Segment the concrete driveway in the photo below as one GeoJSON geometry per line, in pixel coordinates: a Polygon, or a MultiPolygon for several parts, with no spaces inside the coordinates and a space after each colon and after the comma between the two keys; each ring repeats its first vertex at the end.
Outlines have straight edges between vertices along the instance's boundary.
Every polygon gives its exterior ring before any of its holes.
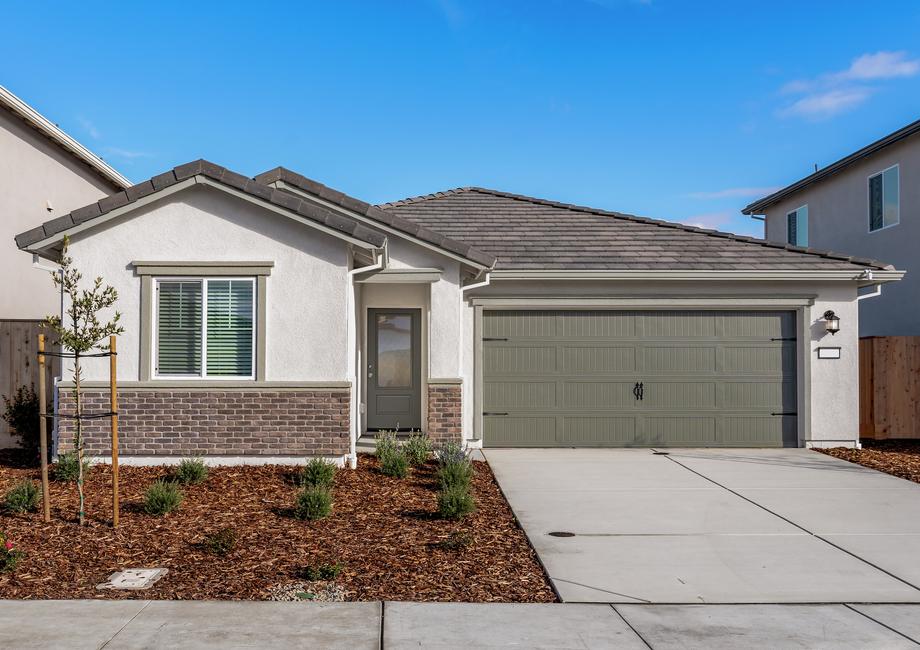
{"type": "Polygon", "coordinates": [[[643,603],[920,603],[920,485],[803,449],[769,450],[670,450],[663,456],[648,449],[495,449],[484,454],[564,602],[643,603]]]}

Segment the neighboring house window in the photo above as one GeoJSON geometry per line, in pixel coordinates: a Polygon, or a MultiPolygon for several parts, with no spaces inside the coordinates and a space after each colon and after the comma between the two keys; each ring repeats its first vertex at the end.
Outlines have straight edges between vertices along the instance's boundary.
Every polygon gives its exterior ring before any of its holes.
{"type": "Polygon", "coordinates": [[[155,376],[160,377],[189,378],[254,378],[255,282],[254,278],[174,279],[157,279],[156,292],[155,376]]]}
{"type": "Polygon", "coordinates": [[[787,242],[791,245],[804,247],[808,247],[808,206],[804,205],[791,212],[787,213],[787,242]]]}
{"type": "Polygon", "coordinates": [[[899,167],[896,165],[868,178],[869,202],[869,231],[875,231],[899,223],[899,167]]]}

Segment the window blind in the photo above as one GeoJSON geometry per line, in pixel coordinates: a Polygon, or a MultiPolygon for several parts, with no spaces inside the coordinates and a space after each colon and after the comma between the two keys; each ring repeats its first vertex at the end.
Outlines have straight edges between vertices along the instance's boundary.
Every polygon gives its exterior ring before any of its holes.
{"type": "Polygon", "coordinates": [[[201,281],[161,281],[158,285],[157,318],[157,373],[161,375],[200,375],[202,362],[202,290],[201,281]]]}
{"type": "Polygon", "coordinates": [[[253,282],[249,280],[208,280],[207,288],[207,376],[251,376],[253,371],[253,282]]]}

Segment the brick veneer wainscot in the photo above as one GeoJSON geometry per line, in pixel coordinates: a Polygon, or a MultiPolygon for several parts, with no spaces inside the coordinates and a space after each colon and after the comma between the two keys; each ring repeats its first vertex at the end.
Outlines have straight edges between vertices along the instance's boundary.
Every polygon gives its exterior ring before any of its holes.
{"type": "Polygon", "coordinates": [[[428,383],[428,427],[427,434],[435,442],[455,441],[459,443],[462,439],[462,385],[458,383],[428,383]]]}
{"type": "MultiPolygon", "coordinates": [[[[314,390],[211,390],[119,390],[119,450],[122,455],[171,455],[336,456],[349,453],[349,410],[350,388],[314,390]]],[[[106,455],[110,453],[110,420],[105,418],[84,421],[85,450],[89,455],[106,455]]],[[[108,390],[90,389],[83,393],[84,413],[107,412],[110,408],[108,390]]],[[[72,450],[73,420],[60,418],[59,451],[72,450]]],[[[72,390],[60,389],[61,414],[74,414],[72,390]]]]}

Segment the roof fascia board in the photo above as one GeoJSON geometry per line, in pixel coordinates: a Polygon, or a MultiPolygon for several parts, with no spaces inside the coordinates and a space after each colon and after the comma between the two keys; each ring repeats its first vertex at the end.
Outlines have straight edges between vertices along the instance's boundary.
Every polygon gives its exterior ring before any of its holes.
{"type": "Polygon", "coordinates": [[[286,217],[364,249],[372,251],[378,249],[374,245],[296,214],[286,209],[199,174],[164,188],[104,214],[45,238],[23,249],[33,253],[41,254],[42,250],[61,241],[65,235],[70,236],[100,225],[195,185],[205,185],[220,190],[275,213],[286,217]]]}
{"type": "Polygon", "coordinates": [[[278,180],[268,184],[269,186],[294,193],[301,198],[312,202],[325,208],[333,210],[387,233],[389,235],[393,235],[466,265],[477,270],[489,269],[489,267],[419,239],[408,234],[392,228],[378,221],[323,199],[307,192],[296,186],[282,180],[278,180]]]}
{"type": "Polygon", "coordinates": [[[686,270],[650,269],[648,270],[495,270],[491,272],[492,280],[625,280],[643,281],[656,280],[683,281],[812,281],[862,281],[867,285],[901,280],[905,271],[867,269],[865,270],[807,270],[803,269],[787,270],[754,269],[746,270],[686,270]],[[866,275],[866,271],[871,271],[871,279],[866,275]]]}
{"type": "Polygon", "coordinates": [[[804,178],[791,184],[776,192],[751,203],[741,210],[744,215],[762,214],[764,209],[781,201],[813,184],[818,183],[851,165],[861,161],[873,155],[883,149],[910,137],[920,131],[920,119],[847,156],[804,178]]]}
{"type": "Polygon", "coordinates": [[[675,307],[702,308],[733,308],[773,310],[779,308],[793,308],[813,305],[817,297],[816,293],[784,296],[760,297],[723,295],[689,298],[685,296],[663,295],[645,298],[636,296],[570,297],[528,297],[506,296],[472,297],[471,302],[473,306],[481,306],[493,309],[536,308],[558,307],[563,308],[583,308],[587,309],[605,307],[630,308],[667,309],[675,307]]]}
{"type": "Polygon", "coordinates": [[[0,85],[0,101],[13,113],[28,123],[60,147],[94,169],[95,172],[114,185],[120,190],[130,187],[132,183],[99,157],[66,133],[21,99],[4,87],[0,85]]]}
{"type": "Polygon", "coordinates": [[[430,284],[440,280],[442,273],[442,269],[432,268],[388,268],[377,271],[373,271],[363,274],[357,275],[355,281],[358,283],[425,283],[430,284]]]}

